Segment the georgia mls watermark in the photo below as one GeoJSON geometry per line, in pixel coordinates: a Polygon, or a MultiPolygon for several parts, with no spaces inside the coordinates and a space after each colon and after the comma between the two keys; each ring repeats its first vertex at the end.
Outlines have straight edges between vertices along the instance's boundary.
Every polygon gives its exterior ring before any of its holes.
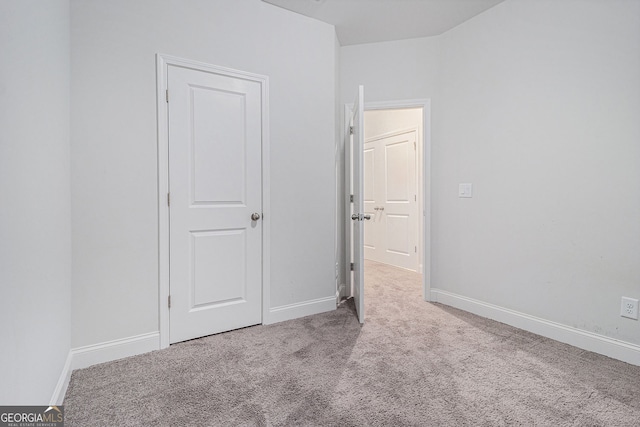
{"type": "Polygon", "coordinates": [[[0,427],[64,427],[64,411],[63,406],[0,406],[0,427]]]}

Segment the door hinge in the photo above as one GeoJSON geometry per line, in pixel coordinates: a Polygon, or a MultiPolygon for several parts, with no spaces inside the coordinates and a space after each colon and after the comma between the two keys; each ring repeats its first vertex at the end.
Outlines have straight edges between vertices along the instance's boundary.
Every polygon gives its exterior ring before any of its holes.
{"type": "Polygon", "coordinates": [[[170,206],[170,193],[167,193],[167,205],[170,206]]]}
{"type": "Polygon", "coordinates": [[[171,308],[171,297],[169,294],[168,299],[168,308],[171,308]]]}
{"type": "Polygon", "coordinates": [[[351,126],[349,128],[349,134],[352,135],[354,134],[354,128],[355,127],[351,126]]]}
{"type": "Polygon", "coordinates": [[[166,91],[166,102],[168,103],[169,101],[168,88],[166,91]]]}
{"type": "Polygon", "coordinates": [[[350,196],[350,202],[353,202],[354,201],[354,197],[352,193],[350,196]]]}
{"type": "Polygon", "coordinates": [[[414,246],[414,252],[417,253],[417,246],[414,246]]]}
{"type": "Polygon", "coordinates": [[[415,140],[413,144],[414,146],[414,150],[416,150],[416,142],[415,140]]]}
{"type": "Polygon", "coordinates": [[[354,271],[354,263],[350,263],[350,271],[354,271]]]}

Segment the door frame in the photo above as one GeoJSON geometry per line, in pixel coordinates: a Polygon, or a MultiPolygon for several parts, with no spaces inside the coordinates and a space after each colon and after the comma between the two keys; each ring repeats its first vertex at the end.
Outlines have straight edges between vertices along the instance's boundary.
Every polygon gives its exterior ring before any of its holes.
{"type": "MultiPolygon", "coordinates": [[[[431,155],[431,99],[411,99],[405,100],[365,102],[363,111],[417,108],[422,108],[423,133],[417,147],[422,150],[421,154],[422,166],[422,192],[417,192],[422,198],[423,217],[422,226],[422,262],[423,270],[422,275],[423,299],[428,302],[432,301],[431,294],[431,197],[432,191],[431,186],[432,178],[431,155]]],[[[350,215],[350,205],[349,197],[351,189],[350,163],[351,159],[350,147],[345,147],[345,214],[350,215]]],[[[346,235],[351,232],[345,228],[345,249],[346,258],[345,262],[346,282],[347,289],[351,290],[350,265],[351,247],[352,239],[346,235]]],[[[353,104],[344,104],[345,122],[345,130],[349,125],[350,113],[353,108],[353,104]]],[[[346,216],[343,220],[348,222],[346,216]]]]}
{"type": "Polygon", "coordinates": [[[170,293],[169,268],[170,253],[169,232],[170,225],[168,200],[169,184],[169,150],[168,117],[168,66],[176,66],[257,82],[261,86],[262,156],[262,272],[262,292],[261,317],[263,323],[267,323],[270,303],[270,166],[268,97],[269,78],[265,76],[232,69],[168,55],[157,53],[156,58],[157,119],[158,205],[158,313],[160,348],[167,348],[170,343],[170,310],[168,306],[168,300],[170,293]]]}

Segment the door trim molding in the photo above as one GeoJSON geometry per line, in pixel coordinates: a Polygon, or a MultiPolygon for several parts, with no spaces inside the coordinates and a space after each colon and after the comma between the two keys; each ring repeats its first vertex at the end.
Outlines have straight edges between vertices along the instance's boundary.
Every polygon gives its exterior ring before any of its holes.
{"type": "MultiPolygon", "coordinates": [[[[432,178],[431,155],[431,99],[410,99],[408,100],[381,101],[375,102],[365,102],[363,111],[411,108],[423,108],[423,114],[422,156],[423,178],[422,184],[423,188],[422,195],[424,213],[422,226],[423,250],[422,256],[423,270],[423,299],[431,302],[431,206],[431,197],[432,191],[431,186],[432,178]]],[[[350,157],[345,146],[345,212],[350,215],[348,197],[350,186],[347,181],[349,177],[348,172],[350,157]]],[[[346,248],[345,264],[347,288],[350,288],[350,275],[348,258],[350,253],[350,247],[346,248]]],[[[348,116],[354,104],[344,104],[345,122],[345,135],[349,124],[348,116]]],[[[347,247],[351,242],[350,238],[345,236],[347,247]]],[[[345,230],[345,235],[349,231],[345,230]]]]}
{"type": "Polygon", "coordinates": [[[262,285],[262,306],[261,321],[264,323],[269,311],[270,299],[270,162],[268,98],[269,94],[269,77],[265,76],[218,66],[168,55],[156,53],[157,120],[158,202],[158,259],[159,315],[158,319],[159,325],[160,348],[167,348],[170,343],[169,333],[170,329],[169,309],[167,304],[170,291],[169,274],[169,208],[167,204],[167,195],[169,188],[169,176],[168,105],[166,98],[168,71],[169,66],[182,67],[257,82],[261,86],[262,141],[262,285]]]}

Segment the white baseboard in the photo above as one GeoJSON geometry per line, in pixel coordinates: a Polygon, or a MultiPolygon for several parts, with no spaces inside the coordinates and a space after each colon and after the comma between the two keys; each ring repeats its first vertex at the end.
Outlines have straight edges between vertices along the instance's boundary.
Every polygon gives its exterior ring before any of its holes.
{"type": "Polygon", "coordinates": [[[597,353],[632,364],[640,366],[640,346],[635,344],[613,339],[605,336],[575,328],[494,305],[438,289],[431,288],[431,301],[440,303],[460,309],[522,329],[545,337],[571,345],[579,348],[597,353]]]}
{"type": "Polygon", "coordinates": [[[152,332],[117,340],[71,349],[51,399],[51,404],[62,405],[71,376],[73,370],[85,368],[96,364],[103,363],[156,350],[160,348],[159,332],[152,332]]]}
{"type": "Polygon", "coordinates": [[[85,368],[100,363],[116,360],[135,355],[140,354],[159,349],[159,332],[152,332],[117,340],[76,348],[71,350],[73,354],[72,365],[72,370],[85,368]]]}
{"type": "Polygon", "coordinates": [[[336,296],[330,296],[328,297],[311,300],[300,303],[293,304],[271,308],[263,320],[263,324],[271,324],[302,317],[321,313],[334,310],[336,309],[336,296]]]}
{"type": "MultiPolygon", "coordinates": [[[[62,405],[73,370],[85,368],[97,364],[116,360],[160,349],[160,336],[158,331],[117,340],[71,349],[59,378],[51,399],[51,404],[62,405]]],[[[269,324],[334,310],[336,309],[336,296],[332,296],[304,302],[272,308],[265,317],[264,324],[269,324]]]]}
{"type": "Polygon", "coordinates": [[[337,303],[339,303],[342,298],[348,297],[347,293],[346,284],[340,284],[338,288],[337,295],[337,303]]]}
{"type": "Polygon", "coordinates": [[[69,383],[71,377],[72,369],[72,349],[68,353],[63,369],[60,375],[52,396],[50,400],[50,405],[57,406],[63,404],[64,397],[66,393],[69,383]]]}

